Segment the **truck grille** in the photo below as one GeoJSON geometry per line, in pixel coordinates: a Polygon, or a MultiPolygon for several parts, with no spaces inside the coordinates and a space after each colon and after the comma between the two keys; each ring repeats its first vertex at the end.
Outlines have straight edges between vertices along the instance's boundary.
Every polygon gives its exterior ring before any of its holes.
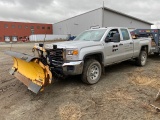
{"type": "Polygon", "coordinates": [[[64,61],[64,50],[62,49],[56,48],[58,49],[52,49],[54,50],[50,51],[50,58],[51,60],[50,61],[53,66],[56,67],[62,66],[62,65],[64,61]]]}

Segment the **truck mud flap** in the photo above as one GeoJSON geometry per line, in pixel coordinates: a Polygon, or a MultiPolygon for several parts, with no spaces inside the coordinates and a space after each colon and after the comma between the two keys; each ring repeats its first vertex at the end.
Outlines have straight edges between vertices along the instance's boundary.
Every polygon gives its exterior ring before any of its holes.
{"type": "Polygon", "coordinates": [[[11,68],[9,73],[12,75],[13,75],[25,85],[29,88],[28,89],[37,94],[39,91],[43,90],[44,87],[51,83],[52,79],[52,74],[50,70],[48,65],[44,65],[41,60],[40,58],[32,56],[22,53],[15,52],[11,51],[6,51],[5,53],[8,55],[12,56],[13,58],[14,63],[12,68],[11,68]]]}

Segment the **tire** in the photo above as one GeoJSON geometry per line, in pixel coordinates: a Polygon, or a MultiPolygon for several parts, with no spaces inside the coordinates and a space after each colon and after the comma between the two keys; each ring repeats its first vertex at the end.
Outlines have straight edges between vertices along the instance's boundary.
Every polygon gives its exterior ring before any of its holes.
{"type": "Polygon", "coordinates": [[[155,51],[154,55],[159,56],[159,53],[156,53],[155,51]]]}
{"type": "Polygon", "coordinates": [[[81,78],[83,82],[91,85],[97,83],[98,82],[100,78],[102,73],[102,69],[101,65],[98,61],[93,59],[91,59],[87,60],[84,64],[84,67],[83,72],[81,76],[81,78]]]}
{"type": "Polygon", "coordinates": [[[145,66],[147,61],[147,58],[148,56],[146,51],[142,50],[139,55],[139,56],[136,60],[136,64],[139,66],[145,66]]]}

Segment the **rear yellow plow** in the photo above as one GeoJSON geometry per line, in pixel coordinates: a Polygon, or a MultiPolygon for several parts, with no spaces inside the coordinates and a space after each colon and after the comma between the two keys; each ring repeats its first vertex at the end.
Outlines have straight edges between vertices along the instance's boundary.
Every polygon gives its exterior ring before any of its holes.
{"type": "Polygon", "coordinates": [[[13,57],[14,64],[10,71],[10,74],[13,75],[24,84],[28,87],[28,89],[37,94],[39,91],[43,90],[44,87],[51,83],[52,79],[52,74],[50,70],[49,71],[49,66],[43,62],[43,60],[41,58],[27,55],[28,54],[14,52],[10,51],[5,52],[5,53],[13,57]]]}

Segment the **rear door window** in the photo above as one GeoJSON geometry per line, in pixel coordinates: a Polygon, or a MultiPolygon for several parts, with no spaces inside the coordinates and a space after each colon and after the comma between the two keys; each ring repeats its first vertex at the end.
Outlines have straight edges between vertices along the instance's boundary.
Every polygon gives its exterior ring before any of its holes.
{"type": "Polygon", "coordinates": [[[123,40],[130,40],[130,37],[127,29],[121,29],[122,34],[123,38],[123,40]]]}

